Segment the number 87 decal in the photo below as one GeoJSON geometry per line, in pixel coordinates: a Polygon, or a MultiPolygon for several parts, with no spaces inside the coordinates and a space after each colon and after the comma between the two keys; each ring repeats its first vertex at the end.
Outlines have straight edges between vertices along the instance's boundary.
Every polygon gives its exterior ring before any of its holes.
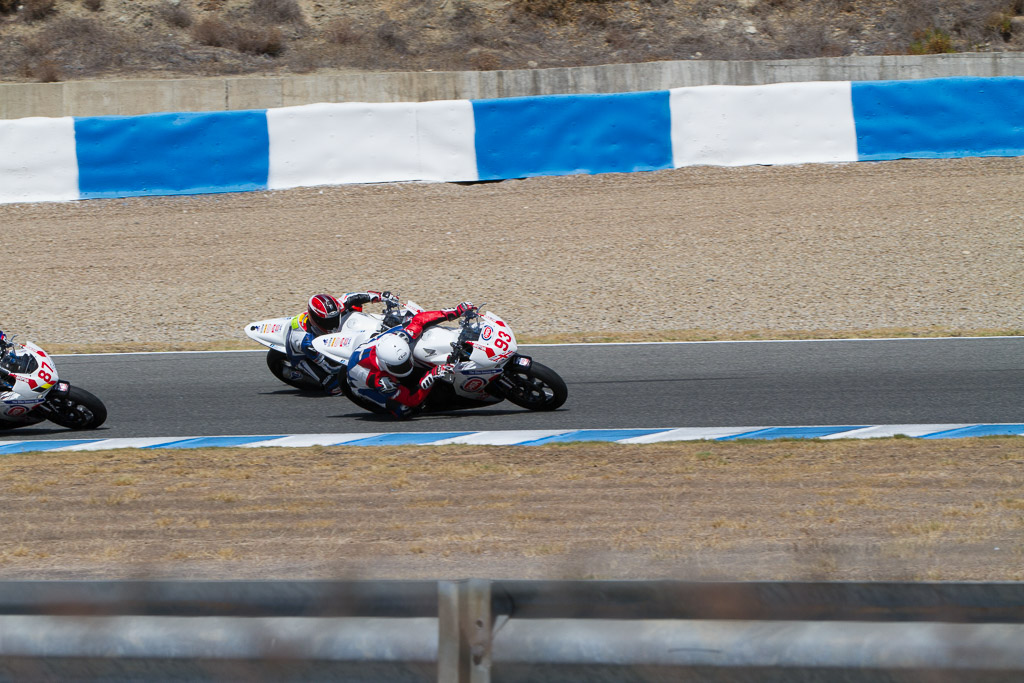
{"type": "Polygon", "coordinates": [[[52,376],[51,372],[55,369],[44,361],[41,364],[41,368],[36,374],[39,379],[46,383],[50,383],[52,380],[52,376]],[[50,372],[45,371],[48,369],[50,372]]]}
{"type": "Polygon", "coordinates": [[[495,347],[503,351],[507,351],[512,338],[510,334],[502,330],[499,330],[497,337],[493,343],[495,347]]]}

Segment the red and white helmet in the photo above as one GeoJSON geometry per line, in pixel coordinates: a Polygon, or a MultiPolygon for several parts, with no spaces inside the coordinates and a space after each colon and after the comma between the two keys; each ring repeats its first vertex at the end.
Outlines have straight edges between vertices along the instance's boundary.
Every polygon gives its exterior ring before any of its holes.
{"type": "Polygon", "coordinates": [[[308,323],[313,327],[311,331],[318,335],[328,334],[337,331],[339,327],[341,312],[341,306],[335,297],[327,294],[318,294],[311,297],[308,303],[308,323]]]}
{"type": "Polygon", "coordinates": [[[404,377],[410,374],[412,370],[412,356],[409,344],[402,336],[395,334],[385,334],[375,344],[377,363],[381,370],[398,377],[404,377]]]}

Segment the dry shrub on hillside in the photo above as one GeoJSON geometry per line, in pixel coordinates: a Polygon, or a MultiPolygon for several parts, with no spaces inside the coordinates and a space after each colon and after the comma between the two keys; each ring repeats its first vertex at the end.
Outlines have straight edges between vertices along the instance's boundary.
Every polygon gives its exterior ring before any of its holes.
{"type": "Polygon", "coordinates": [[[479,50],[470,55],[470,63],[475,70],[480,71],[492,71],[501,69],[502,66],[500,56],[492,51],[485,51],[479,50]]]}
{"type": "Polygon", "coordinates": [[[935,29],[929,29],[925,31],[916,32],[914,36],[915,40],[910,46],[910,53],[917,55],[951,53],[956,52],[951,36],[947,33],[943,31],[935,29]]]}
{"type": "Polygon", "coordinates": [[[15,12],[19,4],[20,0],[0,0],[0,14],[9,14],[15,12]]]}
{"type": "Polygon", "coordinates": [[[896,34],[903,37],[902,48],[913,54],[935,54],[960,50],[973,51],[991,40],[1006,40],[1010,37],[1002,30],[1009,27],[997,18],[1004,16],[1012,16],[1024,11],[1024,0],[904,0],[896,11],[886,16],[896,34]]]}
{"type": "Polygon", "coordinates": [[[103,0],[83,0],[83,6],[87,9],[94,12],[101,10],[103,6],[103,0]]]}
{"type": "Polygon", "coordinates": [[[157,13],[168,25],[178,28],[187,28],[193,24],[193,17],[189,8],[182,4],[174,4],[168,3],[157,8],[157,13]]]}
{"type": "Polygon", "coordinates": [[[295,0],[253,0],[251,7],[251,13],[255,18],[276,23],[301,22],[303,17],[301,9],[295,0]]]}
{"type": "Polygon", "coordinates": [[[23,72],[30,78],[42,83],[50,83],[62,81],[60,68],[56,61],[52,59],[46,58],[36,62],[26,62],[23,66],[23,72]]]}
{"type": "Polygon", "coordinates": [[[542,19],[546,19],[558,22],[567,22],[571,16],[571,11],[575,3],[571,0],[513,0],[510,7],[514,14],[519,14],[542,19]]]}
{"type": "Polygon", "coordinates": [[[55,11],[56,0],[22,0],[22,15],[25,21],[32,22],[43,20],[55,11]]]}
{"type": "Polygon", "coordinates": [[[356,44],[362,42],[366,35],[365,30],[350,19],[346,18],[336,18],[329,23],[323,32],[324,39],[328,42],[337,45],[345,45],[356,44]]]}
{"type": "Polygon", "coordinates": [[[246,26],[235,27],[234,36],[234,47],[239,51],[247,54],[262,55],[276,57],[284,51],[284,39],[280,30],[274,27],[246,26]]]}
{"type": "Polygon", "coordinates": [[[192,34],[194,39],[201,44],[210,46],[234,49],[245,54],[260,55],[275,57],[281,54],[285,48],[285,40],[280,30],[275,27],[230,24],[218,18],[206,18],[194,26],[192,34]]]}
{"type": "Polygon", "coordinates": [[[25,41],[23,52],[23,65],[28,64],[31,70],[37,69],[31,62],[37,58],[45,57],[63,65],[62,70],[67,77],[88,77],[100,74],[110,69],[123,66],[131,57],[136,46],[131,37],[107,28],[97,18],[62,16],[48,22],[32,41],[25,41]]]}
{"type": "Polygon", "coordinates": [[[807,58],[825,56],[835,57],[844,54],[844,46],[835,39],[829,26],[814,19],[796,19],[786,22],[782,22],[776,33],[777,45],[776,57],[786,59],[807,58]]]}
{"type": "Polygon", "coordinates": [[[232,46],[234,39],[234,28],[221,19],[214,17],[208,17],[195,24],[192,30],[192,36],[195,41],[203,45],[214,47],[228,47],[232,46]]]}
{"type": "Polygon", "coordinates": [[[402,27],[398,22],[387,20],[380,24],[374,32],[374,36],[381,45],[390,50],[396,53],[404,55],[410,53],[408,40],[402,31],[402,27]]]}
{"type": "Polygon", "coordinates": [[[459,30],[465,30],[476,26],[479,20],[472,6],[466,2],[456,2],[454,6],[454,10],[449,17],[448,21],[452,28],[459,30]]]}

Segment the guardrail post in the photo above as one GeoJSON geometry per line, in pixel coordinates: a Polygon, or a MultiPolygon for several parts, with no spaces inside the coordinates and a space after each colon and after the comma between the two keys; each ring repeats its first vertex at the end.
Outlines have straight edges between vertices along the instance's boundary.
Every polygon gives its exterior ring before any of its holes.
{"type": "Polygon", "coordinates": [[[442,581],[438,583],[438,683],[490,683],[491,653],[491,643],[493,622],[491,606],[491,582],[487,580],[471,579],[458,581],[442,581]]]}

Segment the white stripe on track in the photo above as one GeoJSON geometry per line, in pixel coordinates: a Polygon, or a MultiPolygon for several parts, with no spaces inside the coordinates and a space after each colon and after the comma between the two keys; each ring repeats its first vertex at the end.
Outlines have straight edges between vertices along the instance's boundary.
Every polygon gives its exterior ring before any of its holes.
{"type": "MultiPolygon", "coordinates": [[[[578,342],[521,344],[519,348],[546,347],[578,347],[623,346],[676,345],[750,344],[774,344],[893,341],[959,341],[1001,339],[1024,339],[1024,337],[1011,335],[1001,335],[999,336],[952,337],[910,337],[874,338],[805,339],[725,340],[683,341],[617,342],[578,342]]],[[[169,355],[251,353],[265,352],[267,348],[252,349],[190,351],[149,351],[127,352],[106,352],[70,354],[49,354],[55,357],[94,356],[169,355]]]]}

